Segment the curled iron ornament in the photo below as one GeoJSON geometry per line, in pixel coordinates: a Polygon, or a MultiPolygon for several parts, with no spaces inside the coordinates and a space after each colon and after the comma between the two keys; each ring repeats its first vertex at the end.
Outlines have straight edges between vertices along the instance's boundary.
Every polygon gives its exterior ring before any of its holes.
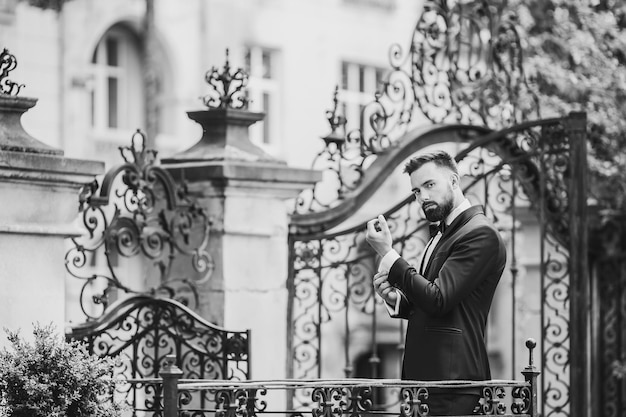
{"type": "MultiPolygon", "coordinates": [[[[311,190],[306,190],[298,196],[295,202],[295,211],[299,213],[312,212],[330,208],[338,201],[343,200],[345,196],[358,187],[363,173],[363,167],[370,162],[370,156],[374,154],[371,149],[374,145],[372,143],[381,143],[380,137],[385,136],[376,134],[374,139],[370,139],[368,144],[363,141],[362,132],[357,129],[346,133],[346,124],[347,120],[339,111],[338,86],[333,95],[333,108],[326,111],[326,116],[330,126],[331,132],[322,138],[326,145],[313,159],[312,168],[328,173],[326,181],[316,184],[311,190]],[[335,189],[329,195],[325,195],[328,190],[327,181],[333,183],[335,189]]],[[[370,115],[372,126],[378,126],[385,116],[382,111],[377,110],[370,115]]],[[[377,148],[381,148],[380,144],[377,148]]]]}
{"type": "Polygon", "coordinates": [[[434,123],[449,122],[485,125],[495,130],[528,120],[530,116],[538,116],[538,100],[527,84],[522,65],[522,47],[515,16],[502,13],[501,7],[488,0],[469,2],[458,1],[448,2],[430,0],[425,3],[424,11],[415,31],[411,49],[412,75],[414,96],[422,114],[434,123]]]}
{"type": "Polygon", "coordinates": [[[313,417],[341,417],[344,413],[345,408],[347,404],[345,399],[346,393],[346,389],[342,387],[317,387],[313,389],[311,397],[312,401],[318,405],[317,408],[312,408],[311,413],[313,417]]]}
{"type": "Polygon", "coordinates": [[[241,67],[232,72],[229,61],[229,52],[226,48],[226,60],[222,71],[219,71],[214,65],[205,75],[205,80],[212,89],[207,96],[202,97],[203,102],[208,108],[223,109],[227,108],[244,110],[248,108],[249,100],[246,88],[248,81],[248,75],[241,67]]]}
{"type": "Polygon", "coordinates": [[[410,46],[406,52],[398,45],[393,45],[389,52],[390,69],[386,74],[372,100],[361,108],[362,127],[345,132],[346,118],[337,114],[337,90],[334,99],[334,110],[326,112],[332,132],[323,138],[326,147],[314,158],[311,168],[324,171],[326,175],[324,181],[301,193],[296,201],[295,211],[300,214],[319,212],[338,205],[361,184],[364,170],[376,157],[395,145],[404,134],[423,118],[433,123],[458,123],[484,126],[497,130],[523,122],[539,115],[538,99],[527,82],[523,69],[521,38],[515,16],[503,13],[503,3],[490,0],[464,1],[460,0],[427,0],[413,33],[410,46]]]}
{"type": "Polygon", "coordinates": [[[506,413],[506,404],[502,401],[506,398],[506,393],[504,387],[496,386],[489,386],[483,388],[481,403],[479,407],[480,411],[480,414],[487,415],[502,415],[506,413]]]}
{"type": "Polygon", "coordinates": [[[531,405],[532,395],[530,387],[514,387],[512,390],[512,394],[513,402],[511,405],[511,410],[513,414],[526,414],[529,412],[531,405]]]}
{"type": "Polygon", "coordinates": [[[9,72],[15,69],[17,65],[17,61],[14,55],[10,54],[8,50],[5,47],[0,54],[0,92],[4,95],[13,95],[17,96],[24,84],[19,84],[8,79],[9,72]]]}
{"type": "MultiPolygon", "coordinates": [[[[230,331],[211,324],[189,309],[170,299],[145,296],[135,296],[119,300],[102,316],[91,323],[77,325],[68,336],[84,344],[89,353],[99,357],[116,357],[116,364],[112,378],[127,383],[116,385],[115,395],[120,404],[150,410],[162,410],[162,385],[158,376],[163,369],[171,369],[174,354],[182,379],[211,379],[246,380],[249,376],[249,353],[248,331],[230,331]],[[239,339],[238,353],[234,356],[225,348],[231,339],[239,339]],[[148,379],[130,381],[137,376],[148,379]]],[[[178,393],[178,406],[188,406],[198,399],[197,393],[182,389],[178,393]]],[[[254,405],[255,398],[248,398],[249,404],[254,405]]]]}
{"type": "Polygon", "coordinates": [[[428,399],[429,395],[427,387],[407,387],[401,389],[400,417],[425,417],[429,415],[429,406],[424,401],[428,399]]]}
{"type": "Polygon", "coordinates": [[[138,128],[131,137],[131,146],[122,146],[118,147],[121,155],[125,162],[129,164],[134,164],[141,168],[154,164],[156,160],[157,152],[156,150],[146,148],[146,135],[138,128]]]}
{"type": "Polygon", "coordinates": [[[367,413],[372,409],[373,405],[372,392],[373,392],[372,387],[353,387],[348,389],[347,395],[348,403],[346,408],[346,412],[351,417],[359,417],[367,413]]]}
{"type": "Polygon", "coordinates": [[[198,203],[188,195],[186,184],[177,185],[170,174],[156,163],[156,151],[145,149],[145,134],[138,131],[132,136],[131,146],[119,148],[125,163],[112,168],[105,176],[100,185],[97,181],[86,184],[79,196],[79,202],[85,234],[71,239],[73,244],[66,254],[66,269],[73,276],[83,281],[80,297],[81,309],[90,320],[96,318],[107,309],[112,291],[121,291],[128,294],[158,294],[173,298],[189,306],[197,305],[199,299],[197,286],[206,283],[210,278],[214,269],[214,261],[208,251],[209,235],[212,220],[198,203]],[[152,268],[154,279],[146,284],[133,284],[133,277],[128,272],[129,261],[147,270],[152,268]],[[186,277],[175,275],[185,264],[186,277]]]}
{"type": "Polygon", "coordinates": [[[257,411],[263,412],[267,406],[265,401],[256,402],[260,399],[256,394],[263,395],[267,394],[265,389],[258,390],[256,389],[238,389],[234,390],[228,389],[218,389],[215,395],[215,402],[216,406],[215,415],[219,417],[253,417],[257,415],[257,411]]]}

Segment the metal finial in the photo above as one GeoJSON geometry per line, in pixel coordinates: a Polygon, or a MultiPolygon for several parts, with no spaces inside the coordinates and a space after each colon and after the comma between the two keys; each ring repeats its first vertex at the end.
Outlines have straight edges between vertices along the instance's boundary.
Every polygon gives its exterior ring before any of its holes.
{"type": "Polygon", "coordinates": [[[331,129],[331,133],[323,138],[327,143],[327,145],[332,142],[337,144],[338,146],[345,141],[344,133],[343,131],[348,120],[342,115],[338,113],[338,86],[336,86],[333,96],[333,110],[326,110],[326,115],[331,129]]]}
{"type": "Polygon", "coordinates": [[[346,118],[342,115],[338,114],[338,85],[336,85],[333,96],[333,108],[331,112],[329,109],[326,113],[331,129],[333,133],[344,126],[347,122],[346,118]]]}
{"type": "Polygon", "coordinates": [[[166,354],[165,359],[164,367],[169,369],[170,368],[176,365],[176,355],[167,355],[166,354]]]}
{"type": "Polygon", "coordinates": [[[212,89],[210,93],[202,98],[205,105],[210,108],[218,108],[223,109],[227,108],[238,109],[247,109],[249,102],[246,88],[248,80],[248,75],[242,68],[238,68],[235,72],[231,73],[231,69],[229,61],[229,50],[226,48],[226,58],[224,66],[221,72],[214,66],[205,74],[205,79],[212,89]]]}
{"type": "Polygon", "coordinates": [[[533,351],[537,344],[535,340],[531,338],[528,338],[525,344],[529,351],[529,362],[528,366],[530,367],[534,367],[533,351]]]}
{"type": "Polygon", "coordinates": [[[127,164],[135,164],[140,167],[144,167],[154,163],[157,155],[157,151],[152,149],[147,149],[145,145],[147,141],[144,133],[138,128],[133,134],[131,138],[131,146],[119,146],[118,148],[122,157],[127,164]]]}
{"type": "Polygon", "coordinates": [[[17,61],[14,55],[10,54],[8,50],[5,47],[0,55],[0,93],[6,95],[13,95],[17,96],[21,88],[24,87],[24,84],[19,84],[10,80],[7,78],[10,71],[12,71],[17,65],[17,61]]]}

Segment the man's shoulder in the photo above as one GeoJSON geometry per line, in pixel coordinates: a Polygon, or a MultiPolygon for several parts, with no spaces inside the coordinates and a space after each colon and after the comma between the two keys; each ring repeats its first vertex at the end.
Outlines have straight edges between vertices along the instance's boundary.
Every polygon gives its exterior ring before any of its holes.
{"type": "Polygon", "coordinates": [[[481,240],[486,248],[493,248],[504,245],[502,236],[493,222],[485,213],[484,208],[479,205],[474,205],[462,212],[453,222],[449,227],[450,232],[447,232],[447,238],[441,240],[442,247],[451,247],[465,241],[472,241],[477,238],[481,240]],[[494,244],[486,244],[485,240],[494,244]]]}
{"type": "MultiPolygon", "coordinates": [[[[473,214],[467,221],[464,228],[464,234],[474,234],[474,233],[487,235],[502,240],[502,237],[498,229],[492,220],[485,215],[481,207],[481,210],[473,214]]],[[[478,206],[472,206],[475,207],[480,207],[478,206]]]]}

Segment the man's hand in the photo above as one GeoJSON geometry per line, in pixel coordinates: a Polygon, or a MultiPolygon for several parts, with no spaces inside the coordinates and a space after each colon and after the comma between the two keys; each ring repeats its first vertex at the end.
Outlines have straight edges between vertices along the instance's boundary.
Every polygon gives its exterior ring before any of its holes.
{"type": "Polygon", "coordinates": [[[373,279],[373,283],[376,293],[380,295],[387,304],[393,307],[396,303],[398,295],[396,290],[388,281],[388,272],[378,272],[373,279]]]}
{"type": "Polygon", "coordinates": [[[391,233],[383,215],[379,215],[376,219],[370,220],[367,224],[366,240],[379,256],[383,256],[392,249],[392,240],[391,233]]]}

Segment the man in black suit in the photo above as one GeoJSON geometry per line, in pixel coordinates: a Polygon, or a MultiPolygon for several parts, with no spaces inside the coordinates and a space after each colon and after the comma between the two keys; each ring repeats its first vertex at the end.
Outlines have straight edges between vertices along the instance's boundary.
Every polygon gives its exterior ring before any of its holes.
{"type": "MultiPolygon", "coordinates": [[[[484,213],[482,206],[474,206],[464,197],[456,164],[452,157],[444,151],[414,157],[405,165],[405,172],[409,174],[412,190],[428,221],[437,222],[440,229],[427,244],[418,266],[410,266],[392,247],[392,236],[383,215],[368,222],[366,240],[382,259],[374,281],[374,289],[384,300],[392,317],[408,319],[402,373],[402,379],[427,381],[438,380],[486,380],[491,378],[485,342],[485,328],[494,292],[503,272],[506,261],[506,249],[499,233],[484,213]]],[[[478,402],[480,391],[474,388],[456,389],[452,392],[430,388],[428,402],[430,415],[454,415],[471,414],[478,402]]]]}

